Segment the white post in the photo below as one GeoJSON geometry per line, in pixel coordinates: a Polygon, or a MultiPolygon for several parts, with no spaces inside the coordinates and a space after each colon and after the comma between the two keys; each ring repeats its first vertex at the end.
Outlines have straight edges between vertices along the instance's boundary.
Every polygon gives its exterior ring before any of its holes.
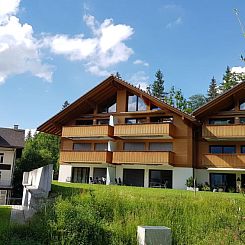
{"type": "Polygon", "coordinates": [[[137,232],[138,244],[141,245],[170,245],[172,244],[172,240],[171,229],[167,227],[161,226],[138,226],[137,228],[137,232]]]}

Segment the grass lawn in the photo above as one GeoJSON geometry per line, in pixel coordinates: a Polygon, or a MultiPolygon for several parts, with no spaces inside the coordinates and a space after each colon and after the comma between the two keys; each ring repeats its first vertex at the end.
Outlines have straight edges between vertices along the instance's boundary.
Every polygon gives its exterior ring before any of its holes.
{"type": "Polygon", "coordinates": [[[245,243],[244,237],[242,235],[245,228],[245,197],[241,194],[202,192],[195,193],[186,191],[162,189],[129,187],[123,186],[114,186],[79,184],[65,184],[54,182],[52,186],[52,191],[50,199],[26,226],[11,227],[7,237],[3,241],[7,244],[28,244],[32,245],[41,244],[102,245],[137,245],[136,234],[137,226],[140,225],[166,226],[172,228],[173,244],[217,245],[236,244],[240,245],[245,243]]]}
{"type": "MultiPolygon", "coordinates": [[[[71,214],[74,219],[67,219],[75,226],[79,226],[82,221],[78,222],[79,217],[83,220],[89,219],[91,222],[97,224],[101,234],[108,234],[108,244],[136,244],[136,231],[137,225],[163,225],[171,228],[173,233],[174,244],[244,244],[243,238],[239,230],[245,229],[245,198],[242,194],[226,193],[197,192],[196,195],[192,192],[186,191],[165,189],[143,188],[120,186],[112,186],[62,183],[53,182],[53,192],[62,196],[56,204],[55,208],[58,220],[63,220],[65,212],[68,218],[71,214]],[[74,196],[68,199],[67,197],[74,196]]],[[[65,225],[59,228],[67,230],[69,226],[65,225]]]]}
{"type": "Polygon", "coordinates": [[[7,206],[0,206],[0,232],[2,232],[7,229],[8,229],[10,220],[11,208],[7,206]]]}

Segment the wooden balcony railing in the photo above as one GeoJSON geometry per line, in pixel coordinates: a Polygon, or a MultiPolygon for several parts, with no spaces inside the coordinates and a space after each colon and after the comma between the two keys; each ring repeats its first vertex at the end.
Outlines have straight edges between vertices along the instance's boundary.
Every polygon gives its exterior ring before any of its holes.
{"type": "Polygon", "coordinates": [[[172,138],[174,134],[174,125],[171,123],[150,123],[148,124],[127,124],[115,125],[114,130],[114,136],[122,137],[159,137],[172,138]]]}
{"type": "Polygon", "coordinates": [[[239,124],[237,125],[203,125],[202,130],[202,137],[205,138],[209,139],[222,138],[226,139],[239,138],[245,138],[245,124],[239,124]]]}
{"type": "Polygon", "coordinates": [[[80,151],[61,151],[60,154],[60,162],[63,163],[68,163],[66,162],[73,163],[111,163],[112,161],[112,152],[102,151],[101,152],[95,151],[82,152],[80,151]]]}
{"type": "Polygon", "coordinates": [[[159,165],[172,165],[174,162],[174,153],[172,152],[157,152],[153,151],[137,152],[119,151],[121,152],[113,152],[113,163],[120,164],[140,164],[159,165]]]}
{"type": "Polygon", "coordinates": [[[205,167],[211,167],[230,168],[244,168],[245,166],[245,154],[204,154],[202,157],[202,166],[205,167]]]}
{"type": "Polygon", "coordinates": [[[85,125],[81,126],[67,126],[62,128],[62,137],[74,138],[78,137],[85,138],[97,138],[112,137],[113,135],[113,127],[108,125],[85,125]]]}

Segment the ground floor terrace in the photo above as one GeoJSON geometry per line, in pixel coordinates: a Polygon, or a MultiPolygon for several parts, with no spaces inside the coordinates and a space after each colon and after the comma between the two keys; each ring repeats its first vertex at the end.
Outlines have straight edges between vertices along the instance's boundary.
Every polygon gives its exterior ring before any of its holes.
{"type": "Polygon", "coordinates": [[[215,190],[229,192],[237,192],[244,191],[245,189],[245,167],[244,169],[240,168],[208,168],[206,169],[195,169],[194,174],[195,172],[195,177],[197,181],[197,184],[209,183],[211,190],[215,190]]]}
{"type": "Polygon", "coordinates": [[[175,167],[168,165],[161,166],[128,164],[115,165],[111,164],[96,164],[73,163],[69,164],[64,164],[60,165],[59,176],[59,182],[85,183],[104,184],[114,184],[130,186],[161,188],[186,189],[186,180],[191,177],[195,178],[197,186],[209,185],[211,190],[230,192],[240,192],[241,190],[245,190],[245,169],[231,168],[216,168],[198,169],[179,167],[175,167]]]}
{"type": "Polygon", "coordinates": [[[193,175],[193,169],[191,168],[174,167],[169,165],[165,166],[157,165],[159,166],[147,165],[137,165],[123,164],[119,165],[105,164],[80,164],[76,163],[74,164],[64,164],[60,165],[59,176],[59,182],[89,183],[115,184],[131,186],[148,187],[161,188],[186,189],[186,179],[193,175]]]}

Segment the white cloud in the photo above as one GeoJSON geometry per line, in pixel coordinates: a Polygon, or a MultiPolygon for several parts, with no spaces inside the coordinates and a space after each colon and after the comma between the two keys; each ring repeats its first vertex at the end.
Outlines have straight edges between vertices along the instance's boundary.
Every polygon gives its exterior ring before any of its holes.
{"type": "Polygon", "coordinates": [[[20,2],[20,0],[0,0],[0,21],[7,20],[7,18],[8,16],[16,14],[18,10],[20,2]]]}
{"type": "Polygon", "coordinates": [[[43,64],[41,58],[40,53],[39,40],[35,39],[33,35],[33,30],[31,25],[27,24],[21,24],[19,19],[13,15],[17,13],[20,1],[14,0],[0,0],[0,83],[3,83],[9,76],[29,72],[38,77],[50,81],[52,77],[52,72],[50,66],[43,64]]]}
{"type": "Polygon", "coordinates": [[[170,29],[183,23],[182,17],[179,17],[177,18],[173,21],[168,23],[166,26],[167,29],[170,29]]]}
{"type": "Polygon", "coordinates": [[[149,80],[149,76],[143,71],[138,71],[129,78],[129,81],[135,85],[137,87],[138,87],[143,90],[146,91],[147,86],[149,85],[147,81],[149,80]]]}
{"type": "Polygon", "coordinates": [[[237,67],[232,67],[231,70],[232,73],[245,73],[245,67],[239,67],[241,66],[237,67]]]}
{"type": "Polygon", "coordinates": [[[138,65],[148,66],[146,67],[150,66],[148,65],[150,64],[142,60],[138,59],[134,61],[133,64],[138,65]]]}
{"type": "Polygon", "coordinates": [[[68,59],[73,61],[75,60],[83,62],[86,68],[90,73],[100,76],[104,76],[110,74],[108,70],[111,66],[115,65],[121,62],[127,61],[132,54],[133,54],[133,50],[127,46],[124,42],[130,38],[133,34],[133,28],[127,25],[121,24],[115,25],[112,19],[108,19],[104,20],[101,24],[96,20],[94,16],[89,15],[85,15],[84,20],[87,26],[91,31],[93,37],[87,38],[82,34],[71,37],[67,35],[59,35],[47,37],[44,44],[48,45],[53,53],[59,55],[64,55],[68,59]]]}

